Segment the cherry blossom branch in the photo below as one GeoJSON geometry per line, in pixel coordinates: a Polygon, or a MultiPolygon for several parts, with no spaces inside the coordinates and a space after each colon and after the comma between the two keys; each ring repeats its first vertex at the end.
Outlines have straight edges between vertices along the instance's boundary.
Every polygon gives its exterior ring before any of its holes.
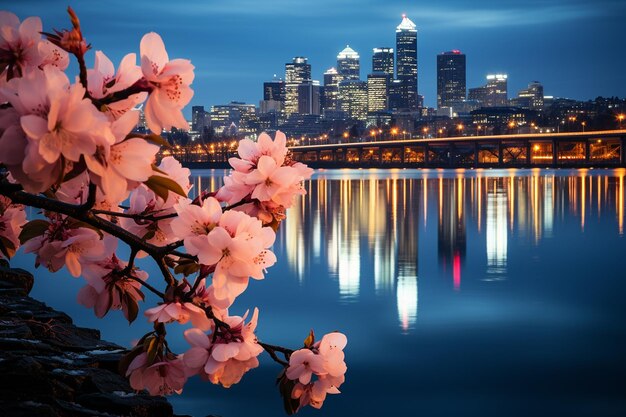
{"type": "Polygon", "coordinates": [[[141,284],[146,288],[158,296],[162,299],[165,299],[165,294],[155,288],[142,279],[130,274],[126,274],[126,277],[140,283],[141,284]]]}
{"type": "Polygon", "coordinates": [[[294,351],[290,349],[257,341],[257,342],[270,356],[273,360],[280,364],[284,366],[289,366],[288,360],[291,355],[294,351]],[[276,354],[276,352],[282,353],[285,357],[286,361],[279,358],[276,354]]]}

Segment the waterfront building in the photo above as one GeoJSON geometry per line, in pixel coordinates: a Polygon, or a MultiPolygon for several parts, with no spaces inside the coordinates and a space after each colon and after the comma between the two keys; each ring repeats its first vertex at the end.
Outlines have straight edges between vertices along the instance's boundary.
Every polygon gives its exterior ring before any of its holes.
{"type": "Polygon", "coordinates": [[[480,102],[483,107],[500,107],[508,105],[508,97],[507,82],[508,76],[505,74],[491,74],[486,76],[487,82],[483,87],[471,88],[469,90],[468,99],[480,102]]]}
{"type": "Polygon", "coordinates": [[[416,110],[418,106],[418,71],[417,48],[417,31],[416,26],[406,15],[402,15],[402,20],[396,29],[396,66],[397,78],[400,82],[400,100],[399,107],[408,110],[416,110]]]}
{"type": "Polygon", "coordinates": [[[472,122],[474,126],[480,126],[485,133],[494,135],[503,134],[509,134],[520,133],[522,129],[527,129],[528,125],[537,119],[537,112],[529,110],[506,106],[508,107],[483,107],[471,112],[472,122]]]}
{"type": "Polygon", "coordinates": [[[344,78],[342,79],[356,80],[360,80],[360,57],[358,53],[347,45],[346,48],[339,53],[337,57],[337,70],[339,74],[344,78]]]}
{"type": "Polygon", "coordinates": [[[544,92],[543,85],[537,81],[532,81],[528,86],[528,88],[520,90],[516,98],[511,99],[511,104],[516,107],[519,107],[525,109],[542,111],[544,107],[544,92]]]}
{"type": "Polygon", "coordinates": [[[384,73],[388,75],[390,79],[394,79],[394,49],[387,47],[380,47],[378,48],[373,48],[372,63],[372,72],[380,72],[384,73]]]}
{"type": "Polygon", "coordinates": [[[335,111],[339,109],[339,101],[338,96],[339,92],[338,87],[339,83],[343,78],[334,67],[330,67],[324,74],[323,80],[324,84],[323,93],[321,103],[322,111],[325,115],[326,112],[335,111]]]}
{"type": "Polygon", "coordinates": [[[367,75],[367,90],[368,112],[376,112],[388,110],[388,90],[389,76],[383,72],[376,72],[367,75]]]}
{"type": "Polygon", "coordinates": [[[339,83],[339,98],[340,108],[349,118],[364,121],[366,120],[368,107],[367,82],[358,80],[344,80],[339,83]]]}
{"type": "Polygon", "coordinates": [[[285,103],[284,110],[287,115],[298,112],[299,103],[298,92],[298,86],[306,81],[311,80],[311,66],[307,61],[307,57],[294,57],[291,63],[285,63],[285,103]]]}
{"type": "Polygon", "coordinates": [[[255,105],[234,101],[228,104],[211,106],[210,120],[210,124],[217,135],[227,136],[250,137],[255,137],[259,127],[258,123],[257,110],[255,105]]]}
{"type": "Polygon", "coordinates": [[[437,108],[448,107],[452,107],[452,103],[464,101],[466,97],[466,56],[458,50],[451,51],[442,53],[437,56],[437,108]]]}

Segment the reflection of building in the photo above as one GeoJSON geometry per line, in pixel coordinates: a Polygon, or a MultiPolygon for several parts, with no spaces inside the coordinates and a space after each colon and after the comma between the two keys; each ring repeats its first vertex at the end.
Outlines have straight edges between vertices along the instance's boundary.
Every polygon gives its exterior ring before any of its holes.
{"type": "Polygon", "coordinates": [[[500,179],[488,180],[486,222],[486,241],[487,269],[488,279],[499,279],[506,273],[507,263],[507,210],[508,206],[507,201],[507,194],[500,186],[500,179]]]}
{"type": "Polygon", "coordinates": [[[466,249],[466,223],[464,207],[464,182],[463,178],[453,179],[447,179],[439,178],[439,213],[438,244],[438,255],[440,263],[444,270],[452,275],[454,288],[459,290],[461,282],[461,266],[465,259],[466,249]]]}

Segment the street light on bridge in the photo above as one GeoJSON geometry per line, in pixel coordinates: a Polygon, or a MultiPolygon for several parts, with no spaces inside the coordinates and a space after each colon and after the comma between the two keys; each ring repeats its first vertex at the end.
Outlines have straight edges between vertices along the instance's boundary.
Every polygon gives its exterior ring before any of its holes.
{"type": "Polygon", "coordinates": [[[425,127],[422,129],[424,138],[426,138],[428,131],[429,130],[428,127],[425,127]]]}
{"type": "Polygon", "coordinates": [[[619,123],[619,128],[621,131],[622,127],[622,122],[626,117],[624,114],[620,114],[617,116],[619,123]]]}

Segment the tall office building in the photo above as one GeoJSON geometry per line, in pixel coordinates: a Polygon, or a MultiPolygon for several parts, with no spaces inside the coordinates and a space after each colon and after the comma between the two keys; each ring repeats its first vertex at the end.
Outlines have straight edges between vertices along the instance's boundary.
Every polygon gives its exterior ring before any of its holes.
{"type": "Polygon", "coordinates": [[[365,121],[367,117],[368,105],[367,86],[367,82],[358,80],[344,80],[339,83],[339,97],[340,109],[350,118],[365,121]]]}
{"type": "Polygon", "coordinates": [[[378,48],[373,48],[372,63],[372,73],[381,72],[386,73],[393,80],[394,74],[394,52],[393,48],[383,47],[378,48]]]}
{"type": "Polygon", "coordinates": [[[343,79],[347,79],[360,80],[360,57],[358,53],[348,46],[346,48],[339,53],[337,57],[337,70],[340,75],[342,75],[343,79]]]}
{"type": "Polygon", "coordinates": [[[437,56],[437,104],[438,108],[447,107],[452,107],[452,103],[464,101],[466,97],[466,56],[458,50],[451,51],[442,53],[437,56]]]}
{"type": "Polygon", "coordinates": [[[520,90],[517,97],[511,100],[511,104],[517,107],[530,110],[542,110],[544,106],[544,92],[543,85],[537,81],[532,81],[528,86],[528,88],[520,90]]]}
{"type": "Polygon", "coordinates": [[[320,86],[318,81],[308,80],[298,85],[298,108],[297,113],[302,114],[307,114],[320,115],[320,86]]]}
{"type": "Polygon", "coordinates": [[[298,86],[306,81],[311,80],[311,65],[307,63],[307,58],[303,57],[294,57],[291,63],[285,64],[285,104],[284,108],[287,115],[298,112],[299,103],[298,94],[298,86]]]}
{"type": "Polygon", "coordinates": [[[202,132],[204,125],[205,115],[205,111],[204,106],[192,106],[192,130],[196,132],[202,132]]]}
{"type": "Polygon", "coordinates": [[[263,100],[270,100],[282,102],[284,103],[285,99],[285,81],[275,78],[273,81],[264,82],[263,87],[263,100]]]}
{"type": "Polygon", "coordinates": [[[401,100],[400,107],[404,109],[413,110],[417,109],[418,102],[417,98],[418,90],[418,71],[417,48],[417,32],[416,25],[404,14],[401,22],[396,29],[396,65],[397,79],[401,81],[401,89],[400,94],[401,100]]]}
{"type": "Polygon", "coordinates": [[[368,112],[376,112],[388,110],[388,104],[389,76],[383,72],[375,72],[367,76],[367,88],[368,108],[368,112]]]}
{"type": "Polygon", "coordinates": [[[332,111],[339,110],[339,102],[338,93],[339,95],[338,84],[343,78],[334,67],[330,67],[324,74],[323,82],[324,81],[323,97],[321,105],[323,111],[332,111]]]}
{"type": "Polygon", "coordinates": [[[473,88],[469,89],[468,99],[478,101],[482,107],[503,107],[508,105],[508,95],[507,82],[508,76],[505,74],[491,74],[487,76],[487,84],[481,87],[473,88]]]}

